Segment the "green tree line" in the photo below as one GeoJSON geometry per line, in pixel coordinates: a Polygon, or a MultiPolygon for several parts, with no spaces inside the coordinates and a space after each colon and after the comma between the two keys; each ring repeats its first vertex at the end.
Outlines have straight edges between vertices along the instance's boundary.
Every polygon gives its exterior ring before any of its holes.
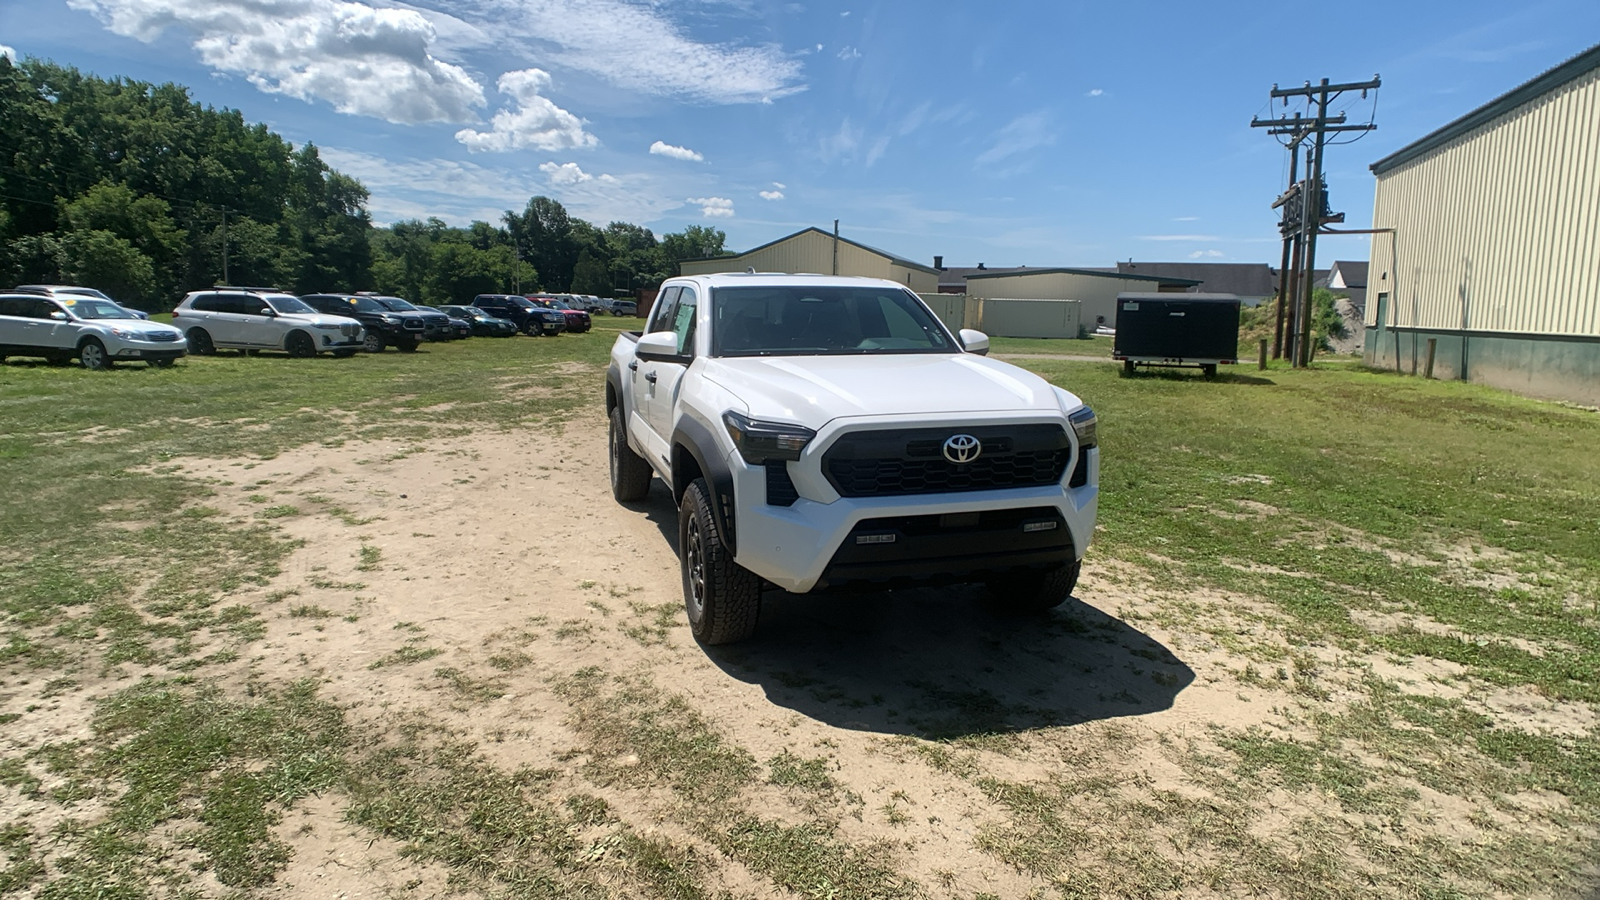
{"type": "Polygon", "coordinates": [[[33,59],[16,64],[0,59],[0,283],[73,283],[96,287],[135,307],[169,309],[186,292],[224,281],[247,285],[271,285],[297,292],[376,289],[424,302],[465,301],[476,293],[541,290],[615,296],[660,283],[682,259],[724,254],[722,231],[696,226],[658,238],[648,229],[620,221],[602,228],[571,216],[553,199],[534,196],[520,212],[507,211],[499,224],[475,222],[462,229],[433,218],[374,228],[366,208],[369,194],[361,183],[328,167],[312,142],[296,147],[261,124],[247,123],[239,111],[200,105],[182,86],[85,75],[73,68],[33,59]]]}

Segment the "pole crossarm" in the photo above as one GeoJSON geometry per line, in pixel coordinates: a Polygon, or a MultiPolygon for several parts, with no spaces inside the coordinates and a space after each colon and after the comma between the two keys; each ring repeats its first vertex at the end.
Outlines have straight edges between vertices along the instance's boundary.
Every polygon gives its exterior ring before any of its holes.
{"type": "MultiPolygon", "coordinates": [[[[1319,120],[1314,118],[1302,118],[1297,116],[1263,120],[1256,117],[1252,117],[1251,127],[1278,127],[1293,128],[1303,130],[1314,130],[1319,124],[1319,120]]],[[[1347,122],[1347,117],[1341,113],[1320,120],[1320,125],[1339,125],[1347,122]]]]}
{"type": "Polygon", "coordinates": [[[1271,92],[1271,98],[1277,99],[1295,96],[1304,96],[1309,97],[1324,93],[1340,93],[1345,91],[1378,89],[1381,85],[1380,76],[1376,75],[1368,82],[1336,84],[1320,84],[1314,85],[1308,82],[1304,86],[1295,88],[1279,88],[1275,85],[1271,92]]]}

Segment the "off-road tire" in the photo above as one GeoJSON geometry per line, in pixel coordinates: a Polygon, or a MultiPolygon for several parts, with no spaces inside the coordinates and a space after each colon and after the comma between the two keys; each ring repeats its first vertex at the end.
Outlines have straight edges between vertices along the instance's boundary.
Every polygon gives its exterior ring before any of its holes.
{"type": "Polygon", "coordinates": [[[744,640],[754,634],[759,616],[762,582],[757,576],[736,564],[722,540],[714,517],[710,492],[703,479],[696,479],[686,490],[679,510],[679,535],[680,561],[686,610],[692,633],[704,645],[720,645],[744,640]]]}
{"type": "Polygon", "coordinates": [[[635,502],[643,499],[648,493],[652,472],[648,462],[634,452],[627,442],[622,406],[620,404],[612,408],[609,418],[609,464],[611,485],[614,498],[620,502],[635,502]]]}
{"type": "Polygon", "coordinates": [[[88,338],[79,345],[78,352],[78,358],[83,368],[88,370],[103,371],[112,368],[113,362],[102,343],[98,339],[88,338]]]}
{"type": "Polygon", "coordinates": [[[1031,570],[995,576],[985,581],[989,594],[989,605],[997,611],[1014,614],[1037,614],[1056,607],[1069,599],[1079,577],[1081,562],[1076,560],[1045,570],[1031,570]]]}
{"type": "Polygon", "coordinates": [[[216,350],[213,340],[207,331],[202,328],[196,327],[190,329],[186,334],[190,354],[205,356],[214,355],[216,350]]]}
{"type": "Polygon", "coordinates": [[[305,332],[296,330],[290,333],[285,340],[285,349],[289,356],[296,358],[307,358],[316,356],[317,352],[314,339],[305,332]]]}

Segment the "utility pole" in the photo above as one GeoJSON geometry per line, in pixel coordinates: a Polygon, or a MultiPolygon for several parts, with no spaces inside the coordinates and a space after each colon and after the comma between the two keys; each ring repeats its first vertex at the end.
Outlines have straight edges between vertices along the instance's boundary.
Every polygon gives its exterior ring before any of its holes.
{"type": "Polygon", "coordinates": [[[228,211],[225,207],[221,209],[222,221],[222,262],[223,284],[229,284],[229,251],[227,233],[227,215],[228,211]]]}
{"type": "MultiPolygon", "coordinates": [[[[1309,138],[1314,142],[1307,152],[1306,178],[1280,200],[1286,200],[1292,192],[1298,195],[1300,215],[1298,232],[1302,249],[1287,254],[1297,259],[1303,254],[1303,262],[1297,275],[1300,283],[1290,330],[1292,364],[1299,369],[1309,364],[1316,239],[1325,224],[1343,221],[1343,214],[1332,214],[1328,208],[1323,176],[1323,161],[1328,134],[1339,132],[1366,132],[1376,129],[1375,123],[1349,125],[1344,114],[1328,115],[1329,104],[1344,93],[1359,90],[1363,98],[1382,84],[1377,75],[1368,82],[1332,84],[1325,77],[1314,87],[1309,81],[1299,88],[1281,89],[1274,84],[1270,97],[1287,105],[1289,97],[1304,97],[1317,108],[1315,119],[1305,119],[1300,116],[1266,120],[1252,118],[1251,127],[1267,127],[1271,135],[1289,135],[1292,151],[1297,157],[1300,145],[1309,138]]],[[[1286,210],[1283,225],[1289,227],[1289,214],[1286,210]]]]}
{"type": "Polygon", "coordinates": [[[839,220],[835,218],[834,223],[832,253],[832,275],[838,275],[839,232],[839,220]]]}
{"type": "Polygon", "coordinates": [[[1291,161],[1288,186],[1284,194],[1273,204],[1274,208],[1283,208],[1280,229],[1283,244],[1278,286],[1272,358],[1279,359],[1285,355],[1284,341],[1287,307],[1293,303],[1294,289],[1297,283],[1293,273],[1298,271],[1299,229],[1291,230],[1290,225],[1298,221],[1291,205],[1298,193],[1298,169],[1300,144],[1296,141],[1291,148],[1291,161]]]}

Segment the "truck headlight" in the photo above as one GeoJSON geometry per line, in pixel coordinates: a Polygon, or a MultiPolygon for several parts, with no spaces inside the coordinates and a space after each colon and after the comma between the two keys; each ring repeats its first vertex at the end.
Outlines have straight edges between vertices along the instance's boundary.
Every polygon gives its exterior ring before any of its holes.
{"type": "Polygon", "coordinates": [[[753,465],[761,465],[770,460],[792,461],[798,460],[804,448],[816,435],[813,430],[797,425],[756,421],[730,410],[723,415],[723,421],[729,435],[744,460],[753,465]]]}
{"type": "Polygon", "coordinates": [[[1097,416],[1090,407],[1084,406],[1070,415],[1069,419],[1078,441],[1081,452],[1097,446],[1097,416]]]}

